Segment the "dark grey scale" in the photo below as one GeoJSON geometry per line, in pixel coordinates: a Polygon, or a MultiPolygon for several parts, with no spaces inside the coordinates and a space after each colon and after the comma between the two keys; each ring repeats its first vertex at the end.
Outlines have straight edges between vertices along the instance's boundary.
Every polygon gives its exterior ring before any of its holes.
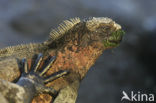
{"type": "Polygon", "coordinates": [[[39,73],[38,69],[43,58],[43,55],[41,54],[39,54],[36,60],[34,65],[33,66],[29,72],[28,65],[26,59],[23,59],[22,62],[22,73],[20,78],[16,84],[21,86],[24,87],[25,91],[25,94],[26,92],[24,99],[25,97],[25,102],[23,103],[30,103],[34,97],[34,96],[38,96],[36,95],[43,93],[47,93],[53,96],[54,97],[56,97],[58,93],[58,91],[57,91],[51,87],[47,87],[44,85],[52,81],[69,73],[67,70],[62,70],[51,75],[52,76],[45,77],[44,74],[48,71],[50,67],[53,63],[55,59],[55,57],[51,57],[49,61],[48,65],[46,65],[46,67],[40,72],[39,73]]]}

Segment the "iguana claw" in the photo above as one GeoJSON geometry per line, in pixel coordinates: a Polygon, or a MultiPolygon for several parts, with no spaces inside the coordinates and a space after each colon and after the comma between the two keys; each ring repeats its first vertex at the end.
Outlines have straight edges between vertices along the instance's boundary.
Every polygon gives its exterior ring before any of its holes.
{"type": "Polygon", "coordinates": [[[27,89],[29,88],[26,88],[31,86],[26,86],[30,84],[26,84],[26,82],[30,82],[31,85],[32,82],[33,88],[34,86],[36,93],[34,94],[47,93],[55,96],[56,94],[57,96],[57,91],[51,87],[46,87],[45,84],[52,81],[65,75],[68,74],[69,71],[65,70],[62,70],[51,75],[47,77],[44,76],[44,75],[49,69],[55,60],[55,56],[51,57],[49,61],[47,62],[49,62],[46,66],[40,73],[38,70],[38,69],[42,61],[43,57],[44,56],[40,53],[37,58],[34,65],[32,67],[30,71],[29,72],[27,61],[26,59],[22,59],[22,66],[23,72],[22,70],[22,75],[17,83],[18,84],[22,86],[25,86],[26,90],[27,89]]]}

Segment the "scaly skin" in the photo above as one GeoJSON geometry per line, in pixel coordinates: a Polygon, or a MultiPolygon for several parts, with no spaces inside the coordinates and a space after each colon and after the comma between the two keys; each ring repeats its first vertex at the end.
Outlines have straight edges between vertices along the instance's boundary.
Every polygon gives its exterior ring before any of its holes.
{"type": "MultiPolygon", "coordinates": [[[[40,44],[31,44],[24,46],[20,47],[22,48],[16,47],[11,47],[16,49],[9,49],[1,50],[0,59],[1,59],[0,64],[5,60],[8,59],[10,60],[10,64],[14,62],[16,57],[16,60],[21,59],[25,57],[28,61],[30,67],[31,63],[34,59],[32,59],[35,54],[41,53],[46,57],[42,60],[46,60],[49,55],[54,56],[56,56],[56,60],[53,65],[50,69],[45,75],[49,75],[56,72],[60,70],[69,70],[70,74],[64,77],[62,77],[46,85],[52,87],[56,90],[60,90],[60,92],[54,102],[55,103],[65,103],[65,101],[68,101],[68,103],[73,103],[76,101],[77,93],[78,88],[81,81],[85,76],[90,67],[94,64],[97,58],[101,55],[104,50],[113,48],[118,46],[121,40],[123,35],[123,31],[122,31],[120,26],[110,19],[106,18],[91,18],[93,19],[78,22],[74,24],[74,25],[64,32],[63,31],[64,34],[54,39],[53,38],[46,41],[40,44]]],[[[53,98],[49,95],[45,94],[41,94],[41,95],[35,98],[34,97],[33,103],[49,103],[52,99],[53,98]]],[[[9,66],[8,68],[13,76],[12,75],[12,79],[8,79],[9,77],[8,75],[6,76],[3,75],[1,78],[3,79],[12,81],[16,79],[20,74],[20,72],[14,72],[15,71],[19,71],[17,67],[13,66],[14,70],[14,71],[9,66]]],[[[8,72],[4,70],[0,73],[0,75],[5,72],[8,72]]]]}

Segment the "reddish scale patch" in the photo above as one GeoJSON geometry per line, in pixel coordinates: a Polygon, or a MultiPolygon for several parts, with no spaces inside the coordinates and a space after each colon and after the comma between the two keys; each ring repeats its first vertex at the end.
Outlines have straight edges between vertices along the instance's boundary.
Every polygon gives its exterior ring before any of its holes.
{"type": "MultiPolygon", "coordinates": [[[[99,43],[101,42],[95,42],[97,43],[92,43],[92,45],[88,46],[84,48],[85,47],[80,47],[73,45],[71,46],[72,45],[65,46],[63,50],[58,50],[58,52],[56,60],[50,69],[47,73],[47,75],[49,75],[56,72],[60,70],[70,70],[70,73],[75,73],[79,75],[80,75],[80,79],[82,80],[91,66],[94,64],[96,59],[102,54],[103,48],[103,44],[99,43]],[[70,50],[69,48],[70,47],[70,50]]],[[[69,85],[69,81],[63,77],[60,78],[55,80],[47,85],[48,86],[52,87],[57,90],[58,90],[68,85],[69,85]]],[[[41,95],[35,98],[34,99],[32,103],[38,103],[38,100],[49,98],[46,101],[46,102],[42,100],[42,103],[48,103],[50,102],[51,98],[49,101],[50,96],[49,95],[41,94],[41,95]],[[49,102],[47,102],[48,100],[49,102]]],[[[52,53],[51,55],[53,55],[52,53]]]]}
{"type": "Polygon", "coordinates": [[[51,74],[60,70],[69,70],[73,72],[78,73],[81,77],[82,80],[88,70],[94,63],[98,56],[102,53],[103,49],[102,50],[103,46],[102,44],[97,42],[98,43],[95,43],[91,45],[84,48],[85,47],[78,47],[74,45],[71,46],[72,49],[67,49],[70,47],[66,46],[63,50],[63,52],[61,51],[58,52],[57,58],[55,62],[47,74],[51,74]]]}

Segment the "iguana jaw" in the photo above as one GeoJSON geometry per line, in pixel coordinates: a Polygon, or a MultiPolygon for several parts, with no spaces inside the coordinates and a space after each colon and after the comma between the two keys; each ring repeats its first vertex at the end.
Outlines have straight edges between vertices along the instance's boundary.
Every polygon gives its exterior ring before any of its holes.
{"type": "Polygon", "coordinates": [[[112,32],[111,36],[106,39],[102,41],[104,45],[105,48],[113,48],[119,46],[120,42],[121,42],[124,34],[124,31],[120,29],[114,32],[112,32]]]}

